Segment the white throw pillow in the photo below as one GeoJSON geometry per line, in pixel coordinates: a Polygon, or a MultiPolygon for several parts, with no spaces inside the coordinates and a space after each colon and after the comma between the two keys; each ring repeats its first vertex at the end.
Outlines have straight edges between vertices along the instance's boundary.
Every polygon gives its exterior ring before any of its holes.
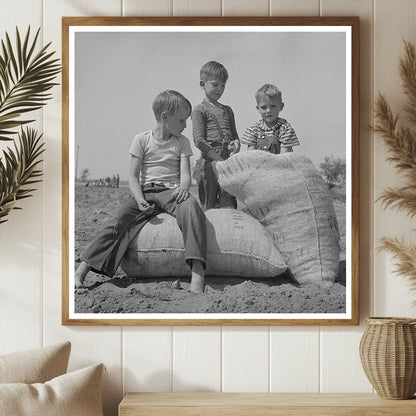
{"type": "Polygon", "coordinates": [[[102,407],[102,395],[101,388],[103,365],[98,364],[77,371],[59,376],[45,383],[26,384],[22,383],[10,383],[0,384],[0,415],[15,416],[103,416],[102,407]]]}
{"type": "Polygon", "coordinates": [[[71,346],[70,342],[64,342],[27,351],[11,353],[0,356],[0,383],[42,383],[66,373],[67,369],[71,346]]]}

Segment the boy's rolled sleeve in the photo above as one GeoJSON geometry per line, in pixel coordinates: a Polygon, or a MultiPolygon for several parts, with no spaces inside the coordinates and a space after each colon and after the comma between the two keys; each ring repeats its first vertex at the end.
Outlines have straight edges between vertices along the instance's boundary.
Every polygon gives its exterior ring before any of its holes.
{"type": "Polygon", "coordinates": [[[206,116],[203,111],[195,108],[192,112],[191,116],[193,128],[193,139],[196,147],[204,154],[208,153],[212,148],[209,143],[206,139],[206,116]]]}
{"type": "Polygon", "coordinates": [[[134,136],[129,151],[129,153],[133,156],[141,158],[143,157],[144,147],[144,142],[146,135],[146,133],[141,133],[134,136]]]}
{"type": "Polygon", "coordinates": [[[257,134],[256,136],[257,129],[254,127],[248,127],[245,131],[241,139],[241,143],[242,143],[248,146],[256,145],[257,143],[257,134]]]}
{"type": "Polygon", "coordinates": [[[281,147],[291,147],[296,146],[300,144],[297,136],[294,130],[290,124],[286,123],[282,126],[280,131],[281,135],[279,140],[281,144],[281,147]]]}
{"type": "Polygon", "coordinates": [[[189,157],[193,155],[193,154],[190,143],[188,137],[187,139],[184,135],[180,135],[179,138],[180,144],[179,155],[181,158],[184,157],[189,157]]]}

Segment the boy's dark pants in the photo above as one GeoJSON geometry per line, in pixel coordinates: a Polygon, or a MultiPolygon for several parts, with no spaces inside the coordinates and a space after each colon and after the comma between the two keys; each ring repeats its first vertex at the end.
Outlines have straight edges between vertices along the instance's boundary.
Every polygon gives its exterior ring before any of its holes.
{"type": "Polygon", "coordinates": [[[225,208],[225,207],[237,209],[237,203],[236,198],[224,191],[220,186],[213,168],[210,161],[202,158],[197,162],[201,165],[199,166],[198,189],[198,195],[204,211],[217,207],[225,208]]]}
{"type": "Polygon", "coordinates": [[[173,195],[174,189],[170,189],[163,186],[143,186],[143,193],[146,200],[151,204],[155,205],[154,211],[149,215],[139,210],[136,200],[132,197],[127,202],[119,211],[115,217],[107,223],[105,227],[89,245],[82,256],[82,260],[87,262],[93,271],[112,277],[115,273],[130,243],[149,220],[161,212],[166,212],[177,218],[178,225],[182,232],[185,251],[185,261],[191,266],[192,260],[201,260],[206,268],[206,227],[205,216],[197,201],[191,196],[178,205],[173,195]]]}

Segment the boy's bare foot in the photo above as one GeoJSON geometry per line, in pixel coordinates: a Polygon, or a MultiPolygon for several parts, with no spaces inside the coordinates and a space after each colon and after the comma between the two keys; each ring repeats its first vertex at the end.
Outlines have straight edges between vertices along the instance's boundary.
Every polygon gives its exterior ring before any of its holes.
{"type": "Polygon", "coordinates": [[[205,284],[205,273],[204,269],[203,264],[200,260],[193,260],[192,265],[192,272],[191,283],[189,289],[190,292],[198,293],[202,293],[204,292],[205,284]]]}
{"type": "Polygon", "coordinates": [[[85,278],[91,268],[89,264],[87,262],[83,261],[82,261],[75,273],[74,277],[75,289],[80,289],[84,287],[83,283],[84,283],[85,278]]]}

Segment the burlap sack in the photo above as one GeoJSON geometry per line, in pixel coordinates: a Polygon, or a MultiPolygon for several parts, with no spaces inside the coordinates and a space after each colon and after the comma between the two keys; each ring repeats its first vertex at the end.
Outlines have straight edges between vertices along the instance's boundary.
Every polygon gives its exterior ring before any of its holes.
{"type": "MultiPolygon", "coordinates": [[[[282,273],[287,269],[287,265],[273,243],[273,237],[257,220],[240,211],[229,209],[215,209],[206,212],[207,222],[207,252],[208,262],[207,275],[216,276],[237,276],[253,278],[263,278],[276,276],[282,273]]],[[[183,277],[190,276],[190,269],[186,264],[184,258],[183,239],[175,218],[167,214],[161,214],[148,222],[130,246],[124,257],[121,266],[126,274],[133,277],[183,277]]]]}
{"type": "Polygon", "coordinates": [[[335,212],[327,187],[323,180],[309,159],[294,153],[275,155],[259,150],[238,153],[225,161],[216,163],[219,183],[226,191],[235,196],[242,202],[243,210],[259,220],[274,236],[276,247],[285,258],[294,278],[299,284],[316,283],[326,286],[332,285],[337,275],[339,264],[339,235],[335,212]]]}

